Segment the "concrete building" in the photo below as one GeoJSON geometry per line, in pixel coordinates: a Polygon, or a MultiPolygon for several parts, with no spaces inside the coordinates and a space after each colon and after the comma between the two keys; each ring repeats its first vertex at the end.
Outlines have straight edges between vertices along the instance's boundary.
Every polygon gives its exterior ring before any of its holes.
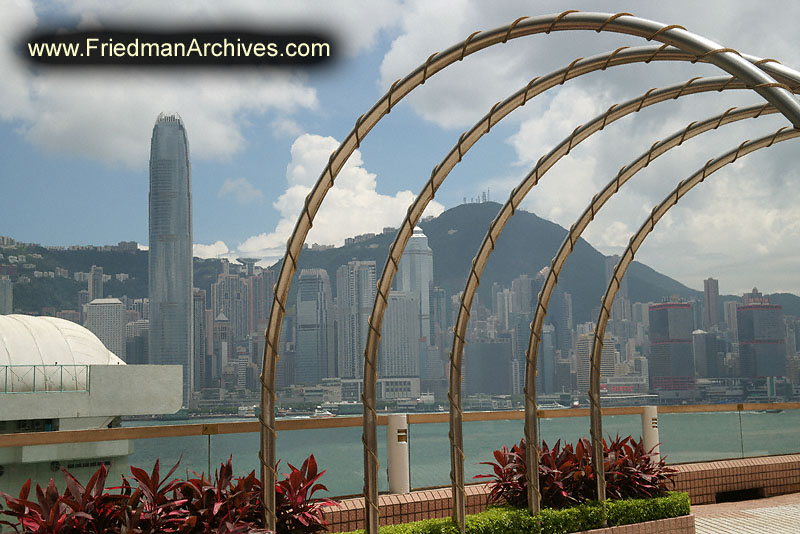
{"type": "Polygon", "coordinates": [[[95,265],[93,265],[89,274],[88,281],[89,302],[98,299],[102,299],[104,295],[104,277],[103,268],[95,265]]]}
{"type": "Polygon", "coordinates": [[[417,300],[417,294],[394,291],[390,292],[382,330],[379,360],[379,377],[420,377],[420,368],[421,346],[426,347],[426,343],[420,343],[419,332],[419,304],[417,300]]]}
{"type": "Polygon", "coordinates": [[[428,244],[428,238],[419,227],[415,227],[399,263],[399,270],[396,277],[397,290],[415,296],[418,304],[419,312],[419,338],[426,338],[428,345],[432,344],[433,334],[431,329],[430,310],[430,292],[433,286],[433,253],[428,244]]]}
{"type": "Polygon", "coordinates": [[[91,301],[88,306],[87,316],[84,326],[96,335],[110,351],[125,361],[126,347],[126,328],[125,307],[119,299],[113,298],[106,299],[100,298],[91,301]]]}
{"type": "Polygon", "coordinates": [[[738,306],[736,312],[741,375],[748,377],[778,377],[787,376],[787,369],[786,365],[787,355],[785,340],[785,330],[782,307],[778,305],[773,305],[765,298],[761,303],[738,306]]]}
{"type": "Polygon", "coordinates": [[[328,272],[323,269],[304,269],[300,271],[297,283],[297,337],[295,351],[296,363],[295,384],[316,385],[324,378],[334,377],[336,373],[335,362],[335,338],[333,304],[328,272]]]}
{"type": "MultiPolygon", "coordinates": [[[[652,389],[667,392],[687,392],[695,389],[695,365],[693,349],[693,321],[691,304],[684,302],[668,302],[649,306],[649,321],[650,355],[649,359],[650,383],[652,389]]],[[[682,395],[669,393],[671,397],[682,395]]]]}
{"type": "Polygon", "coordinates": [[[704,281],[704,295],[703,318],[703,327],[705,331],[710,331],[712,327],[720,325],[720,313],[719,290],[718,280],[710,278],[704,281]]]}
{"type": "Polygon", "coordinates": [[[337,328],[338,340],[338,376],[342,378],[363,378],[363,357],[368,331],[368,320],[373,306],[376,293],[376,265],[374,261],[354,261],[340,267],[337,271],[337,302],[338,324],[337,328]]]}
{"type": "MultiPolygon", "coordinates": [[[[588,393],[590,385],[591,361],[592,346],[594,337],[594,333],[584,333],[579,336],[576,342],[577,388],[579,394],[584,394],[588,393]]],[[[601,377],[611,377],[615,375],[616,357],[616,353],[613,339],[606,333],[601,354],[601,360],[600,365],[601,377]]]]}
{"type": "Polygon", "coordinates": [[[13,313],[13,284],[9,277],[0,277],[0,315],[4,315],[13,313]]]}
{"type": "MultiPolygon", "coordinates": [[[[119,416],[173,413],[181,407],[181,368],[177,366],[129,366],[108,350],[98,338],[87,329],[75,323],[58,318],[6,315],[0,317],[0,396],[3,408],[0,412],[0,433],[93,429],[119,425],[119,416]]],[[[128,471],[128,456],[133,450],[133,442],[128,440],[11,447],[0,448],[0,463],[3,467],[3,474],[0,478],[0,490],[15,494],[28,478],[44,485],[61,465],[82,481],[86,481],[102,462],[109,471],[109,480],[117,480],[128,471]]]]}
{"type": "Polygon", "coordinates": [[[183,366],[183,401],[186,406],[191,398],[193,371],[192,299],[193,281],[191,171],[188,140],[183,122],[178,115],[167,115],[162,113],[158,117],[152,131],[150,161],[149,221],[149,291],[150,315],[149,353],[151,362],[157,364],[178,364],[183,366]]]}

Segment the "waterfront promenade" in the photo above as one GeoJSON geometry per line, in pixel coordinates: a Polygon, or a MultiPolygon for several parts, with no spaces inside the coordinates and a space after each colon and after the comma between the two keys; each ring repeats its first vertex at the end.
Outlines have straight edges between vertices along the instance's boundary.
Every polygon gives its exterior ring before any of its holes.
{"type": "Polygon", "coordinates": [[[692,512],[695,516],[696,534],[795,534],[800,533],[800,492],[767,498],[736,502],[692,506],[692,512]]]}

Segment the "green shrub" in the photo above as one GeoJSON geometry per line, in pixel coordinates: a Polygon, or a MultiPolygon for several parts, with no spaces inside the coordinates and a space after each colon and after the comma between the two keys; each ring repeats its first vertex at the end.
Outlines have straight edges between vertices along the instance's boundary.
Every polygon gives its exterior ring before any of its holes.
{"type": "Polygon", "coordinates": [[[612,501],[607,502],[607,514],[608,524],[612,526],[623,525],[686,515],[690,514],[690,500],[687,493],[675,492],[661,498],[651,499],[631,499],[612,501]]]}
{"type": "MultiPolygon", "coordinates": [[[[598,528],[602,527],[604,514],[602,505],[598,502],[594,501],[567,508],[557,509],[544,508],[539,515],[540,531],[535,517],[528,514],[527,510],[503,506],[489,508],[481,513],[468,515],[466,519],[466,534],[565,534],[598,528]]],[[[690,513],[689,496],[685,493],[671,493],[666,496],[648,499],[629,499],[606,502],[606,516],[609,527],[686,515],[690,513]]],[[[441,518],[381,527],[380,534],[458,534],[458,529],[449,518],[441,518]]],[[[363,529],[349,534],[364,534],[363,529]]]]}

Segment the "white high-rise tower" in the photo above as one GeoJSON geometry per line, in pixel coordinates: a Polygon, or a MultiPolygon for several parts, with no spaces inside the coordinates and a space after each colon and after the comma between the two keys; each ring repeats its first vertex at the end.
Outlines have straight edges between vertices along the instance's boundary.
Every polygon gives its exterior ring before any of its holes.
{"type": "Polygon", "coordinates": [[[428,346],[433,343],[433,337],[431,332],[430,309],[430,292],[433,281],[433,254],[431,249],[428,245],[428,238],[419,227],[416,227],[401,258],[397,278],[397,289],[415,297],[419,307],[420,338],[426,338],[428,346]]]}

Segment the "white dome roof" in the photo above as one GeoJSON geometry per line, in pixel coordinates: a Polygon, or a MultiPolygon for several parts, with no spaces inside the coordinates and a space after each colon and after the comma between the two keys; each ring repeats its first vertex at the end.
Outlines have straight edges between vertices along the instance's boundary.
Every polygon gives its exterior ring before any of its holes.
{"type": "Polygon", "coordinates": [[[125,365],[123,361],[106,348],[97,336],[89,330],[73,322],[53,317],[41,317],[14,314],[0,316],[0,366],[9,365],[125,365]]]}

